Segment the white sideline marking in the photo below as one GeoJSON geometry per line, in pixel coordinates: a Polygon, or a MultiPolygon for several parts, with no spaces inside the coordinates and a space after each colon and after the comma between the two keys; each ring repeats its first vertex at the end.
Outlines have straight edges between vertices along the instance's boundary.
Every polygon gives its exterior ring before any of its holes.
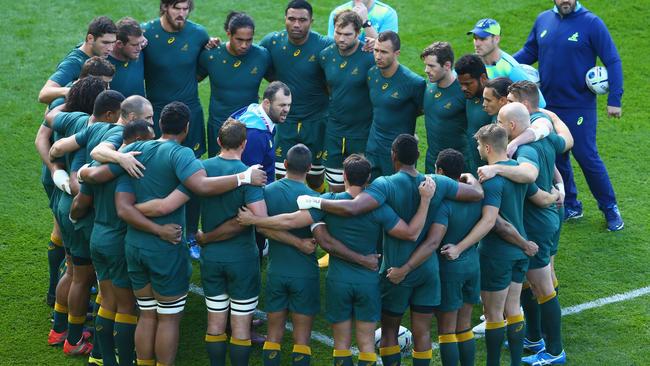
{"type": "MultiPolygon", "coordinates": [[[[588,302],[568,307],[562,309],[562,316],[572,315],[591,309],[614,303],[621,302],[633,299],[650,293],[650,286],[646,286],[635,290],[598,299],[588,302]]],[[[333,339],[319,332],[313,331],[312,332],[311,338],[330,347],[333,347],[334,343],[333,339]]],[[[204,296],[203,289],[193,284],[190,284],[190,291],[200,296],[204,296]]],[[[256,310],[256,316],[266,319],[266,314],[256,310]]],[[[291,332],[293,329],[292,324],[287,321],[285,328],[291,332]]],[[[358,348],[352,346],[352,353],[357,356],[359,352],[358,348]]],[[[435,350],[439,348],[438,343],[434,342],[432,344],[432,350],[435,350]]],[[[481,338],[484,336],[476,334],[475,339],[481,338]]]]}

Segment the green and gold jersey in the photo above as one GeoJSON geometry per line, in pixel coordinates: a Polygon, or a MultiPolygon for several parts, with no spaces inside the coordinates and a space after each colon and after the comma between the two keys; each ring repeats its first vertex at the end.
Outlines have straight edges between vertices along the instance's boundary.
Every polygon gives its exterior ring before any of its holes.
{"type": "Polygon", "coordinates": [[[327,130],[328,134],[338,137],[357,138],[367,138],[372,120],[372,109],[366,77],[369,69],[375,64],[372,53],[362,51],[364,43],[360,42],[355,52],[348,56],[341,56],[336,44],[331,45],[320,52],[319,63],[324,72],[330,94],[327,130]]]}
{"type": "Polygon", "coordinates": [[[72,82],[78,79],[79,75],[84,64],[90,57],[78,48],[73,48],[57,66],[56,71],[48,78],[61,86],[67,86],[72,82]]]}
{"type": "Polygon", "coordinates": [[[85,152],[83,164],[92,162],[92,159],[90,155],[93,149],[102,142],[109,142],[116,150],[120,148],[123,142],[122,137],[124,126],[116,123],[96,122],[75,135],[75,141],[85,152]]]}
{"type": "Polygon", "coordinates": [[[403,65],[400,66],[392,77],[388,78],[383,77],[379,69],[375,65],[368,71],[367,80],[373,111],[373,120],[370,130],[367,147],[367,151],[382,155],[390,154],[390,150],[393,140],[402,133],[414,134],[415,130],[416,120],[422,109],[423,96],[426,85],[424,79],[413,72],[403,65]]]}
{"type": "MultiPolygon", "coordinates": [[[[486,181],[482,184],[484,191],[484,195],[483,206],[491,206],[499,208],[499,215],[508,222],[514,226],[521,236],[527,238],[523,223],[523,211],[524,201],[529,184],[519,184],[498,175],[493,178],[486,181]]],[[[484,256],[501,259],[510,260],[515,260],[528,258],[521,248],[504,240],[495,233],[491,231],[479,242],[479,253],[484,256]]],[[[512,166],[519,165],[515,160],[508,160],[495,163],[498,164],[512,166]]]]}
{"type": "MultiPolygon", "coordinates": [[[[271,275],[305,278],[318,278],[319,276],[316,254],[315,252],[309,255],[304,254],[294,247],[284,243],[269,239],[269,248],[267,273],[271,275]]],[[[305,195],[318,196],[318,193],[310,189],[305,183],[292,180],[287,178],[283,178],[270,184],[264,188],[264,198],[266,202],[268,215],[271,216],[287,213],[291,213],[298,210],[298,206],[296,200],[298,196],[305,195]]],[[[290,230],[290,233],[301,238],[308,238],[313,237],[308,226],[303,228],[290,230]]]]}
{"type": "MultiPolygon", "coordinates": [[[[344,217],[331,214],[327,214],[323,211],[314,209],[310,210],[314,222],[324,221],[330,234],[353,251],[363,255],[376,253],[378,244],[381,243],[382,233],[392,230],[399,223],[399,218],[393,209],[388,204],[382,204],[381,206],[367,213],[351,217],[344,217]]],[[[379,279],[378,273],[354,263],[349,262],[331,255],[326,279],[349,283],[378,283],[379,279]]],[[[353,199],[351,195],[346,192],[340,193],[327,193],[321,196],[323,199],[342,200],[353,199]]]]}
{"type": "MultiPolygon", "coordinates": [[[[51,186],[55,185],[52,179],[51,173],[44,162],[42,165],[41,177],[41,181],[43,185],[47,185],[51,186]]],[[[57,98],[48,106],[48,110],[51,110],[64,103],[66,98],[57,98]]],[[[46,127],[51,129],[50,125],[48,124],[46,120],[43,120],[41,124],[46,127]]],[[[50,137],[50,143],[53,144],[55,135],[53,132],[50,137]]]]}
{"type": "Polygon", "coordinates": [[[334,42],[333,40],[310,30],[306,44],[298,46],[290,42],[286,31],[268,33],[259,44],[270,52],[272,63],[271,79],[281,81],[288,85],[293,97],[290,111],[285,123],[297,124],[322,119],[327,115],[328,97],[325,76],[319,65],[319,55],[322,50],[334,42]]]}
{"type": "MultiPolygon", "coordinates": [[[[411,220],[417,211],[420,201],[418,186],[425,178],[424,174],[419,174],[415,177],[401,171],[389,176],[383,176],[376,179],[365,191],[381,205],[385,203],[389,205],[394,209],[398,216],[407,222],[411,220]]],[[[385,234],[383,240],[383,259],[380,272],[384,277],[389,267],[398,267],[406,263],[411,255],[424,238],[433,219],[436,211],[443,199],[454,199],[458,190],[458,183],[450,178],[440,175],[430,175],[436,181],[436,190],[430,204],[425,226],[419,238],[415,242],[397,239],[385,234]]],[[[429,276],[438,271],[438,264],[437,257],[433,255],[408,275],[400,285],[414,287],[421,283],[429,276]]]]}
{"type": "MultiPolygon", "coordinates": [[[[201,197],[201,220],[203,231],[208,232],[213,230],[228,220],[236,216],[240,207],[263,200],[264,196],[262,188],[250,185],[244,185],[230,191],[216,196],[201,197]]],[[[211,261],[224,262],[234,262],[251,260],[258,257],[258,250],[255,239],[255,230],[253,226],[248,226],[240,233],[229,239],[221,241],[208,243],[203,246],[201,253],[201,257],[211,261]]],[[[216,157],[202,161],[208,176],[215,177],[241,173],[249,168],[239,160],[225,159],[217,155],[216,157]]]]}
{"type": "Polygon", "coordinates": [[[80,189],[83,194],[93,196],[94,216],[94,223],[90,239],[91,246],[108,247],[118,247],[124,245],[124,238],[126,234],[126,223],[118,217],[115,202],[115,194],[117,185],[119,179],[130,179],[125,175],[102,184],[96,185],[82,184],[80,189]]]}
{"type": "MultiPolygon", "coordinates": [[[[480,220],[482,213],[482,206],[481,202],[462,202],[451,200],[444,200],[435,214],[434,223],[445,226],[447,229],[446,233],[440,244],[439,248],[449,243],[456,244],[466,237],[475,225],[480,220]]],[[[461,253],[457,259],[453,260],[448,260],[438,251],[439,264],[441,272],[452,273],[463,273],[472,272],[479,268],[477,245],[473,245],[461,253]]]]}
{"type": "MultiPolygon", "coordinates": [[[[62,138],[71,136],[87,128],[90,116],[83,112],[61,112],[54,118],[52,126],[54,134],[54,140],[55,142],[62,138]]],[[[80,154],[82,162],[85,158],[85,150],[78,150],[65,154],[64,158],[66,167],[69,173],[73,166],[73,162],[76,156],[80,154]]]]}
{"type": "Polygon", "coordinates": [[[427,133],[427,139],[428,147],[427,151],[425,173],[435,173],[435,163],[439,152],[447,148],[452,148],[466,155],[467,142],[466,139],[467,121],[465,111],[466,99],[456,78],[447,88],[442,88],[436,83],[427,83],[423,104],[424,105],[425,125],[427,133]]]}
{"type": "MultiPolygon", "coordinates": [[[[196,159],[191,149],[180,145],[176,141],[166,140],[156,140],[152,141],[138,141],[124,147],[121,152],[137,151],[142,152],[136,157],[145,167],[144,176],[138,179],[128,177],[119,181],[116,191],[134,193],[137,203],[145,202],[153,199],[164,198],[177,188],[181,183],[203,168],[200,161],[196,159]]],[[[161,239],[156,235],[128,226],[126,238],[126,242],[133,246],[150,250],[163,250],[172,244],[161,239]]],[[[172,223],[185,227],[185,207],[181,206],[170,214],[159,217],[151,218],[151,220],[161,225],[172,223]]],[[[111,171],[116,177],[126,173],[118,164],[110,164],[111,171]]],[[[175,245],[184,245],[184,243],[175,245]]]]}
{"type": "Polygon", "coordinates": [[[198,66],[198,75],[202,77],[209,76],[211,90],[208,122],[220,126],[234,112],[259,100],[258,93],[260,85],[270,66],[270,55],[266,49],[257,45],[252,45],[250,49],[245,55],[235,56],[228,52],[226,44],[223,44],[210,50],[203,50],[200,55],[198,66]]]}
{"type": "Polygon", "coordinates": [[[474,136],[479,129],[483,126],[493,122],[493,117],[486,113],[483,107],[483,96],[475,97],[466,100],[467,137],[468,145],[467,154],[465,157],[467,169],[475,176],[477,176],[477,168],[486,164],[481,159],[477,149],[477,142],[474,136]]]}
{"type": "Polygon", "coordinates": [[[126,97],[134,95],[146,96],[145,92],[144,75],[144,54],[141,53],[137,60],[133,60],[121,61],[110,55],[106,58],[115,66],[115,74],[110,84],[110,88],[120,92],[126,97]]]}

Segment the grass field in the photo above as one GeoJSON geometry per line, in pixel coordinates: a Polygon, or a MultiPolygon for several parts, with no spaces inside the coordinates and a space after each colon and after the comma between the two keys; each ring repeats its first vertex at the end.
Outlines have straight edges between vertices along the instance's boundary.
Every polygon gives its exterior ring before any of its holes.
{"type": "MultiPolygon", "coordinates": [[[[3,117],[0,127],[2,152],[0,182],[0,305],[0,365],[83,365],[85,360],[65,357],[60,349],[46,346],[46,337],[50,327],[50,310],[44,303],[47,281],[46,245],[51,227],[51,216],[40,181],[40,162],[32,144],[45,107],[37,101],[38,91],[68,50],[83,38],[87,23],[96,15],[109,15],[115,20],[128,15],[142,21],[158,16],[158,1],[152,0],[117,3],[105,1],[27,0],[8,4],[4,2],[0,67],[0,113],[3,117]]],[[[577,173],[578,184],[585,207],[585,218],[565,225],[557,265],[561,286],[560,301],[564,308],[650,285],[649,200],[650,112],[642,105],[650,99],[650,92],[647,86],[650,64],[643,54],[650,49],[650,42],[642,25],[650,15],[647,1],[593,0],[583,4],[604,19],[613,36],[623,60],[626,92],[623,101],[623,119],[610,121],[605,114],[605,97],[599,101],[599,147],[612,179],[626,225],[625,230],[617,233],[606,232],[603,218],[590,195],[581,174],[577,173]]],[[[551,5],[551,1],[448,1],[392,0],[399,13],[402,50],[401,62],[423,75],[423,67],[418,55],[425,46],[438,39],[451,42],[457,56],[473,51],[471,41],[465,34],[479,18],[494,17],[501,23],[504,35],[501,48],[514,53],[522,45],[537,14],[551,5]]],[[[563,321],[565,347],[571,365],[650,365],[650,295],[631,300],[592,309],[565,317],[563,321]]],[[[284,1],[210,1],[198,1],[191,19],[205,26],[211,35],[224,37],[222,25],[228,9],[248,11],[257,21],[257,41],[268,32],[282,28],[284,1]]],[[[208,362],[204,350],[205,310],[203,299],[191,294],[183,324],[177,365],[203,365],[208,362]]],[[[324,33],[328,14],[337,1],[315,0],[315,30],[324,33]]],[[[313,345],[313,365],[331,365],[331,348],[314,340],[313,345]]],[[[323,317],[318,317],[314,330],[329,336],[331,332],[323,317]]],[[[206,111],[210,87],[204,82],[201,86],[201,96],[206,111]]],[[[484,362],[484,343],[479,340],[477,365],[484,362]]],[[[253,354],[252,364],[261,364],[259,346],[253,354]]],[[[418,121],[418,135],[424,136],[423,121],[418,121]]],[[[287,336],[283,349],[291,349],[287,336]]],[[[196,266],[193,282],[199,284],[196,266]]],[[[433,364],[440,364],[435,352],[433,364]]]]}

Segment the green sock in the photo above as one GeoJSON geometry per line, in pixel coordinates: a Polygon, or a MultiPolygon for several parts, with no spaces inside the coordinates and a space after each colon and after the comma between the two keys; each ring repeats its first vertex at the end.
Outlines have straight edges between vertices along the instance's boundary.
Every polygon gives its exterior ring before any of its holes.
{"type": "Polygon", "coordinates": [[[292,352],[292,366],[309,366],[311,358],[311,348],[306,345],[294,345],[292,352]]]}
{"type": "Polygon", "coordinates": [[[380,354],[382,361],[383,365],[396,366],[401,366],[401,356],[399,344],[394,346],[386,347],[380,347],[380,354]]]}
{"type": "Polygon", "coordinates": [[[353,362],[352,355],[351,351],[348,349],[340,350],[334,349],[333,352],[333,364],[336,366],[354,366],[353,362]]]}
{"type": "Polygon", "coordinates": [[[281,358],[281,345],[278,343],[266,341],[263,347],[263,366],[280,366],[281,358]]]}
{"type": "Polygon", "coordinates": [[[561,309],[558,298],[554,292],[552,294],[544,298],[540,299],[540,304],[541,316],[543,320],[542,327],[546,336],[546,351],[553,355],[559,355],[563,350],[561,330],[561,309]]]}
{"type": "MultiPolygon", "coordinates": [[[[103,359],[102,350],[101,345],[99,341],[99,337],[97,335],[97,329],[95,329],[95,334],[92,341],[93,347],[91,353],[91,357],[98,359],[103,359]]],[[[101,295],[98,294],[93,304],[93,309],[92,313],[93,319],[93,324],[97,324],[96,322],[98,315],[99,310],[101,306],[101,302],[102,300],[101,295]]]]}
{"type": "Polygon", "coordinates": [[[114,351],[115,347],[113,332],[114,332],[114,325],[115,313],[109,311],[103,308],[100,308],[95,319],[95,327],[94,344],[98,344],[102,352],[98,354],[95,353],[95,348],[93,348],[93,357],[102,359],[105,366],[118,366],[114,351]]]}
{"type": "Polygon", "coordinates": [[[509,344],[511,363],[512,366],[520,366],[523,352],[523,344],[526,332],[525,331],[525,326],[523,314],[518,314],[520,315],[512,316],[507,318],[507,336],[509,344]]]}
{"type": "Polygon", "coordinates": [[[49,277],[49,281],[48,296],[54,297],[59,278],[59,267],[61,263],[65,258],[65,250],[62,246],[56,245],[51,239],[48,245],[48,259],[49,277]]]}
{"type": "Polygon", "coordinates": [[[459,354],[460,366],[474,366],[475,359],[476,345],[474,335],[472,329],[467,330],[456,334],[459,354]]]}
{"type": "Polygon", "coordinates": [[[210,362],[210,366],[225,366],[226,364],[225,360],[226,356],[227,345],[226,340],[227,339],[226,334],[214,335],[206,334],[205,339],[206,344],[206,348],[210,362]]]}
{"type": "MultiPolygon", "coordinates": [[[[458,343],[455,334],[441,334],[438,338],[439,342],[440,352],[441,361],[443,366],[454,366],[458,365],[459,361],[459,356],[458,343]]],[[[416,359],[414,355],[413,365],[415,366],[416,359]]]]}
{"type": "Polygon", "coordinates": [[[249,360],[251,351],[251,339],[242,340],[231,337],[230,342],[229,348],[230,356],[230,360],[231,366],[245,366],[249,364],[249,360]]]}
{"type": "Polygon", "coordinates": [[[134,339],[137,322],[137,316],[128,314],[117,313],[115,319],[113,334],[115,346],[119,355],[119,360],[121,365],[133,365],[135,360],[135,344],[134,339]]]}
{"type": "Polygon", "coordinates": [[[52,328],[56,333],[61,333],[67,330],[68,326],[68,311],[67,307],[65,307],[57,303],[55,303],[53,318],[53,324],[52,328]]]}
{"type": "Polygon", "coordinates": [[[360,366],[375,366],[377,362],[377,357],[376,353],[372,352],[361,352],[360,351],[357,365],[360,366]]]}
{"type": "Polygon", "coordinates": [[[70,344],[74,345],[78,344],[82,337],[84,322],[85,324],[86,317],[85,315],[79,316],[74,316],[68,313],[68,333],[67,340],[70,344]]]}
{"type": "Polygon", "coordinates": [[[486,363],[487,366],[500,366],[501,347],[502,349],[506,329],[503,320],[498,322],[487,322],[486,327],[485,335],[486,351],[487,354],[486,363]]]}
{"type": "Polygon", "coordinates": [[[520,299],[524,312],[526,328],[526,338],[530,341],[536,342],[542,338],[541,329],[541,315],[539,306],[530,287],[523,289],[522,290],[520,299]]]}
{"type": "Polygon", "coordinates": [[[432,358],[432,350],[430,349],[428,350],[419,352],[414,350],[412,353],[413,361],[413,366],[429,366],[431,362],[432,358]]]}

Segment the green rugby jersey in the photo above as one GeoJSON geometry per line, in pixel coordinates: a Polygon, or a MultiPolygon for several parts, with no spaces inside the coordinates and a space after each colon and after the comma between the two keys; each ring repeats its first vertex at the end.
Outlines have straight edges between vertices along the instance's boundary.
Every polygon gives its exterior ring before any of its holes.
{"type": "Polygon", "coordinates": [[[48,78],[61,86],[68,86],[68,84],[78,79],[79,75],[84,64],[90,57],[78,48],[73,48],[57,66],[56,71],[48,78]]]}
{"type": "MultiPolygon", "coordinates": [[[[411,220],[417,211],[420,201],[418,186],[426,177],[421,173],[414,177],[401,171],[389,176],[383,176],[376,179],[365,191],[381,205],[385,203],[389,205],[394,209],[398,216],[407,222],[411,220]]],[[[436,190],[430,204],[425,226],[418,240],[414,242],[397,239],[385,234],[383,240],[383,259],[380,273],[384,277],[388,268],[400,266],[407,262],[411,255],[424,238],[432,221],[436,211],[443,199],[454,199],[458,190],[458,183],[450,178],[440,175],[430,175],[436,181],[436,190]]],[[[433,255],[418,267],[409,273],[400,285],[407,286],[416,286],[433,273],[437,273],[438,269],[437,257],[433,255]]]]}
{"type": "Polygon", "coordinates": [[[481,159],[477,149],[477,142],[474,136],[479,129],[483,126],[493,122],[493,117],[486,113],[483,107],[483,96],[466,99],[467,138],[468,144],[467,154],[465,157],[467,167],[473,175],[477,176],[477,168],[486,164],[481,159]]]}
{"type": "MultiPolygon", "coordinates": [[[[138,151],[142,153],[136,157],[145,167],[144,176],[138,179],[129,178],[120,180],[116,191],[133,193],[136,198],[136,203],[146,202],[152,199],[164,198],[177,188],[179,184],[187,179],[192,175],[203,168],[200,161],[196,159],[191,149],[180,145],[174,141],[168,140],[164,141],[156,140],[152,141],[138,141],[123,147],[122,152],[138,151]]],[[[153,234],[128,226],[126,238],[126,242],[133,246],[150,250],[164,250],[167,246],[174,245],[153,234]]],[[[150,219],[160,225],[175,223],[185,227],[185,209],[184,205],[167,215],[150,219]]],[[[111,171],[116,177],[126,173],[118,164],[110,164],[111,171]]],[[[184,241],[176,245],[185,245],[184,241]]]]}
{"type": "Polygon", "coordinates": [[[143,53],[135,60],[122,61],[117,59],[110,55],[107,58],[109,62],[115,66],[115,73],[110,84],[110,89],[118,91],[126,97],[134,95],[146,96],[144,80],[144,66],[143,53]]]}
{"type": "MultiPolygon", "coordinates": [[[[456,244],[462,240],[472,229],[482,216],[482,206],[481,202],[462,202],[451,200],[444,200],[439,207],[434,218],[434,223],[445,226],[447,229],[446,233],[440,244],[439,249],[449,243],[456,244]]],[[[453,260],[448,260],[438,251],[439,264],[441,272],[452,273],[464,273],[471,272],[478,269],[478,254],[476,245],[473,245],[461,253],[457,259],[453,260]]]]}
{"type": "Polygon", "coordinates": [[[301,123],[324,118],[327,114],[328,102],[328,97],[324,73],[320,67],[318,61],[320,52],[334,41],[311,30],[305,44],[298,46],[290,42],[286,31],[268,33],[259,44],[270,52],[272,63],[271,79],[281,81],[288,85],[293,97],[290,111],[285,123],[301,123]]]}
{"type": "Polygon", "coordinates": [[[259,100],[258,93],[260,85],[270,66],[270,55],[266,49],[257,45],[252,45],[250,49],[245,55],[235,56],[228,52],[226,44],[223,44],[210,50],[201,51],[198,66],[198,75],[202,77],[209,76],[211,90],[208,122],[220,126],[234,112],[259,100]]]}
{"type": "Polygon", "coordinates": [[[428,146],[426,158],[426,173],[435,173],[435,162],[439,152],[447,148],[452,148],[466,155],[467,142],[466,139],[467,121],[465,111],[466,103],[466,99],[456,78],[447,88],[442,88],[436,83],[427,83],[426,91],[424,95],[424,112],[428,146]]]}
{"type": "Polygon", "coordinates": [[[118,217],[115,202],[115,196],[118,180],[123,179],[130,179],[125,175],[106,183],[97,185],[81,184],[80,192],[93,197],[94,215],[94,221],[90,239],[91,246],[95,246],[109,248],[113,248],[118,250],[124,246],[124,239],[126,232],[126,223],[118,217]]]}
{"type": "MultiPolygon", "coordinates": [[[[521,236],[527,238],[523,223],[523,211],[524,201],[529,184],[519,184],[498,175],[493,178],[486,181],[482,184],[484,191],[484,195],[483,206],[491,206],[499,208],[499,215],[508,222],[514,226],[521,236]]],[[[515,260],[528,258],[522,249],[502,239],[495,233],[491,231],[479,242],[479,253],[485,256],[500,259],[515,260]]],[[[512,166],[518,165],[517,161],[511,160],[497,162],[496,164],[512,166]]]]}
{"type": "Polygon", "coordinates": [[[361,51],[365,43],[360,42],[355,52],[348,56],[340,55],[338,47],[334,43],[320,52],[319,62],[324,73],[330,93],[327,133],[338,137],[361,138],[367,138],[372,120],[372,105],[370,101],[368,86],[366,79],[368,70],[375,64],[372,52],[361,51]]]}
{"type": "Polygon", "coordinates": [[[423,96],[426,85],[424,79],[413,72],[405,66],[400,64],[395,74],[389,78],[384,78],[378,68],[374,65],[368,72],[367,81],[373,108],[373,119],[368,140],[367,151],[383,155],[390,154],[390,149],[393,141],[398,135],[403,133],[414,134],[417,117],[422,109],[423,96]]]}
{"type": "MultiPolygon", "coordinates": [[[[57,141],[62,138],[71,136],[83,130],[87,127],[90,116],[83,112],[61,112],[54,117],[52,128],[55,133],[54,137],[54,141],[57,141]]],[[[73,152],[65,154],[64,160],[69,173],[73,165],[73,161],[78,154],[85,160],[85,150],[78,150],[73,152]]]]}
{"type": "MultiPolygon", "coordinates": [[[[284,243],[269,239],[269,248],[267,274],[272,275],[305,278],[319,278],[319,271],[315,252],[309,255],[304,254],[294,247],[284,243]]],[[[292,180],[287,178],[283,178],[264,187],[264,198],[266,202],[268,215],[271,216],[287,213],[291,213],[298,210],[297,197],[303,195],[318,196],[318,193],[310,189],[305,183],[292,180]]],[[[312,235],[309,227],[300,228],[288,231],[294,235],[301,238],[311,238],[312,235]]]]}
{"type": "Polygon", "coordinates": [[[93,160],[90,155],[93,149],[102,142],[108,142],[117,150],[122,146],[122,137],[124,126],[116,123],[96,122],[74,135],[76,143],[84,149],[85,153],[83,163],[89,163],[93,160]]]}
{"type": "MultiPolygon", "coordinates": [[[[327,214],[323,211],[314,209],[310,210],[314,222],[324,221],[330,234],[345,245],[351,250],[362,255],[377,253],[377,244],[381,242],[381,233],[391,231],[398,223],[400,219],[392,208],[386,204],[382,204],[381,206],[367,213],[351,217],[344,217],[331,214],[327,214]]],[[[326,279],[349,283],[364,283],[375,284],[379,282],[378,272],[370,270],[357,264],[346,261],[331,255],[326,279]]],[[[340,193],[325,193],[322,198],[335,200],[344,199],[353,199],[351,195],[346,192],[340,193]]]]}
{"type": "MultiPolygon", "coordinates": [[[[50,185],[50,186],[54,185],[52,178],[51,173],[45,164],[46,163],[42,163],[41,179],[42,185],[50,185]]],[[[64,103],[66,98],[57,98],[48,106],[48,110],[51,110],[64,103]]],[[[55,133],[52,133],[49,140],[52,145],[54,142],[55,133]]],[[[51,128],[46,120],[42,120],[42,125],[48,128],[51,128]]]]}
{"type": "MultiPolygon", "coordinates": [[[[216,196],[201,197],[201,220],[203,232],[210,232],[226,221],[236,216],[239,208],[248,204],[264,200],[263,188],[250,185],[243,185],[234,190],[216,196]]],[[[250,260],[258,258],[258,250],[255,238],[255,230],[254,226],[248,226],[240,233],[229,239],[205,244],[202,248],[201,257],[211,261],[226,262],[233,262],[250,260]]],[[[217,156],[203,161],[208,176],[215,177],[241,173],[249,168],[239,160],[230,160],[217,156]]]]}

